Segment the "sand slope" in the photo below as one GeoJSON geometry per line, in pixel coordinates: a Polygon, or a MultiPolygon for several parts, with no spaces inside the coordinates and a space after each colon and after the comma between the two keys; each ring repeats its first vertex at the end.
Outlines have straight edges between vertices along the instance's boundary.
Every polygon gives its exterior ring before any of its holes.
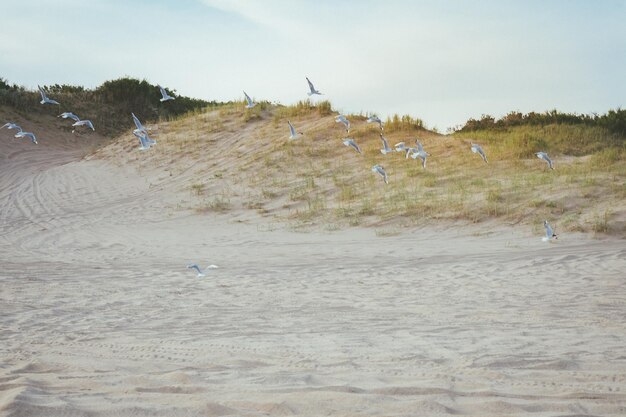
{"type": "Polygon", "coordinates": [[[522,229],[497,228],[483,234],[478,228],[443,227],[415,229],[393,236],[381,236],[373,229],[353,229],[332,233],[292,233],[258,218],[247,218],[241,213],[199,215],[177,207],[185,192],[178,178],[105,159],[80,159],[90,145],[61,133],[36,147],[12,139],[4,131],[0,137],[0,416],[127,416],[452,415],[621,416],[626,414],[626,245],[623,240],[592,240],[586,235],[563,235],[557,244],[545,244],[522,229]],[[221,268],[200,279],[184,267],[189,261],[218,264],[221,268]]]}

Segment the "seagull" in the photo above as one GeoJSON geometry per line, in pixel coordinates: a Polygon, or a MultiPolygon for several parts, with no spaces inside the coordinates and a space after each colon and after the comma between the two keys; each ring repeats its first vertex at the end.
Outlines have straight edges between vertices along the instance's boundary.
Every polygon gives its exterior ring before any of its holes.
{"type": "Polygon", "coordinates": [[[343,115],[339,114],[335,119],[336,123],[343,123],[346,128],[346,132],[349,132],[350,128],[350,123],[348,119],[343,115]]]}
{"type": "Polygon", "coordinates": [[[376,173],[377,173],[382,176],[385,183],[386,184],[388,184],[388,178],[386,172],[385,172],[383,167],[379,165],[374,165],[371,170],[376,173]]]}
{"type": "Polygon", "coordinates": [[[311,81],[310,81],[307,76],[306,79],[308,83],[310,91],[306,94],[309,96],[316,95],[314,94],[321,95],[322,95],[322,93],[315,89],[315,88],[311,81]]]}
{"type": "Polygon", "coordinates": [[[303,134],[302,132],[296,132],[295,128],[293,126],[289,120],[288,122],[289,127],[290,131],[290,134],[289,139],[297,139],[300,135],[304,135],[303,134]]]}
{"type": "Polygon", "coordinates": [[[539,152],[535,154],[538,158],[543,160],[546,161],[550,169],[554,170],[553,162],[552,161],[547,154],[548,153],[543,152],[539,152]]]}
{"type": "Polygon", "coordinates": [[[401,152],[406,151],[407,147],[406,147],[404,142],[400,142],[394,145],[394,147],[396,152],[401,152]]]}
{"type": "Polygon", "coordinates": [[[471,150],[473,153],[477,153],[481,156],[485,163],[488,163],[486,155],[480,145],[472,143],[471,144],[471,150]]]}
{"type": "Polygon", "coordinates": [[[414,159],[420,158],[422,161],[422,165],[425,170],[427,156],[430,156],[430,154],[424,151],[423,146],[416,138],[417,149],[417,152],[412,152],[414,153],[410,156],[414,159]]]}
{"type": "Polygon", "coordinates": [[[56,117],[61,117],[65,119],[69,118],[72,119],[77,122],[80,121],[80,118],[76,115],[71,112],[65,112],[56,117]]]}
{"type": "Polygon", "coordinates": [[[147,133],[144,132],[137,129],[133,130],[133,133],[136,133],[136,136],[139,135],[143,136],[145,141],[150,145],[154,145],[157,144],[157,141],[149,137],[147,133]]]}
{"type": "Polygon", "coordinates": [[[7,123],[0,127],[1,128],[5,128],[5,127],[10,130],[11,129],[15,129],[19,131],[20,132],[22,132],[22,128],[18,125],[14,123],[7,123]]]}
{"type": "Polygon", "coordinates": [[[38,142],[35,135],[33,133],[29,132],[24,132],[20,130],[15,136],[16,138],[29,137],[30,137],[32,141],[34,144],[38,144],[38,142]]]}
{"type": "Polygon", "coordinates": [[[213,264],[207,266],[206,268],[202,269],[196,264],[190,264],[186,266],[189,269],[193,269],[197,271],[197,277],[203,277],[205,276],[205,272],[209,270],[210,269],[217,269],[218,267],[217,265],[213,265],[213,264]]]}
{"type": "Polygon", "coordinates": [[[170,96],[165,90],[164,88],[159,85],[156,86],[159,88],[162,97],[159,102],[163,102],[171,100],[175,100],[175,97],[170,96]]]}
{"type": "Polygon", "coordinates": [[[378,123],[381,130],[383,129],[382,121],[381,120],[378,116],[374,115],[373,115],[369,117],[368,116],[367,123],[378,123]]]}
{"type": "Polygon", "coordinates": [[[544,227],[546,231],[546,236],[542,238],[542,241],[547,242],[551,240],[552,238],[557,239],[558,239],[557,235],[554,233],[552,228],[549,224],[547,220],[544,220],[544,227]]]}
{"type": "Polygon", "coordinates": [[[388,154],[389,153],[394,151],[390,148],[386,139],[381,132],[380,137],[383,143],[383,149],[380,150],[380,152],[384,155],[388,154]]]}
{"type": "Polygon", "coordinates": [[[360,148],[352,138],[347,138],[343,140],[343,144],[346,146],[351,147],[356,150],[360,155],[362,152],[360,148]]]}
{"type": "Polygon", "coordinates": [[[141,146],[140,146],[139,150],[148,150],[151,146],[151,144],[148,137],[146,133],[142,132],[143,131],[134,130],[133,133],[137,138],[139,138],[141,146]]]}
{"type": "Polygon", "coordinates": [[[244,90],[243,92],[245,96],[245,99],[247,103],[245,107],[248,108],[252,108],[256,105],[244,90]]]}
{"type": "Polygon", "coordinates": [[[56,101],[48,98],[43,88],[39,86],[38,87],[42,100],[39,102],[42,104],[54,104],[58,105],[60,104],[56,101]]]}
{"type": "Polygon", "coordinates": [[[72,124],[73,127],[84,126],[86,126],[92,129],[92,131],[95,131],[95,129],[91,121],[89,120],[79,120],[72,124]]]}
{"type": "Polygon", "coordinates": [[[131,113],[134,122],[136,126],[138,131],[143,132],[147,135],[148,131],[147,130],[142,124],[138,118],[133,114],[135,113],[131,113]]]}

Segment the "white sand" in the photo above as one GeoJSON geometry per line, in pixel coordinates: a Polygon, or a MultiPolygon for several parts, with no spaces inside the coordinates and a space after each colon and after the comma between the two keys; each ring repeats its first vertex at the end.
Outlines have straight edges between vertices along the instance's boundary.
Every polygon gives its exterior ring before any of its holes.
{"type": "Polygon", "coordinates": [[[242,224],[231,219],[251,217],[245,213],[195,215],[177,208],[184,177],[169,180],[100,160],[77,161],[79,142],[50,138],[36,147],[0,131],[0,416],[144,416],[387,415],[410,416],[451,415],[626,416],[626,243],[622,240],[593,240],[584,235],[562,235],[557,244],[544,244],[527,230],[502,228],[483,234],[475,228],[410,229],[397,236],[380,237],[371,229],[353,229],[331,233],[292,233],[253,217],[242,224]],[[219,264],[220,268],[200,279],[184,267],[191,262],[219,264]]]}

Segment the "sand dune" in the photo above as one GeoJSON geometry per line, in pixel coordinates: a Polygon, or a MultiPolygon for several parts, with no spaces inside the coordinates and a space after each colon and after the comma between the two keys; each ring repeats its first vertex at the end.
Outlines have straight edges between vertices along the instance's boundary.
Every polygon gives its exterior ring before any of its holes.
{"type": "Polygon", "coordinates": [[[184,172],[174,176],[144,166],[101,157],[81,158],[91,146],[88,135],[79,139],[60,132],[37,147],[0,136],[0,416],[129,416],[452,415],[623,416],[626,412],[626,296],[623,289],[626,266],[626,245],[619,239],[593,240],[585,234],[564,234],[556,244],[545,244],[527,230],[495,227],[488,231],[445,224],[383,236],[371,228],[355,228],[334,232],[294,233],[242,209],[223,214],[200,214],[178,207],[188,192],[184,172]],[[201,279],[184,267],[189,262],[216,263],[221,267],[201,279]]]}

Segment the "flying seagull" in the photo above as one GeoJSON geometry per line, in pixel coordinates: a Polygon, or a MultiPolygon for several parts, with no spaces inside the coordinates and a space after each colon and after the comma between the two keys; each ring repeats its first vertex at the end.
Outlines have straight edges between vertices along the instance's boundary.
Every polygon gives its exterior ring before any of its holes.
{"type": "Polygon", "coordinates": [[[350,123],[348,119],[343,115],[339,114],[335,119],[336,123],[343,123],[346,128],[346,132],[349,132],[350,128],[350,123]]]}
{"type": "Polygon", "coordinates": [[[351,147],[356,150],[359,154],[362,154],[362,152],[360,148],[352,138],[347,138],[343,140],[343,144],[346,146],[351,147]]]}
{"type": "Polygon", "coordinates": [[[306,94],[309,96],[316,95],[314,94],[321,95],[322,93],[315,89],[315,88],[311,81],[306,77],[310,91],[306,94]]]}
{"type": "Polygon", "coordinates": [[[291,123],[292,122],[288,121],[289,128],[290,130],[290,134],[289,139],[297,139],[300,135],[304,135],[303,134],[302,132],[296,132],[295,128],[294,127],[291,123]]]}
{"type": "Polygon", "coordinates": [[[477,153],[481,156],[485,163],[488,163],[486,155],[480,145],[472,143],[471,144],[471,150],[473,153],[477,153]]]}
{"type": "Polygon", "coordinates": [[[5,128],[5,127],[10,130],[13,129],[15,129],[19,131],[20,132],[22,132],[22,128],[18,125],[14,123],[9,123],[11,122],[4,124],[1,128],[5,128]]]}
{"type": "Polygon", "coordinates": [[[35,135],[34,134],[30,132],[26,132],[20,131],[15,136],[16,138],[29,137],[34,144],[38,144],[38,142],[35,135]]]}
{"type": "Polygon", "coordinates": [[[205,276],[205,272],[209,270],[210,269],[217,269],[218,267],[217,265],[213,265],[213,264],[207,266],[206,268],[202,269],[196,264],[190,264],[186,266],[189,269],[193,269],[198,272],[197,273],[197,277],[203,277],[205,276]]]}
{"type": "Polygon", "coordinates": [[[427,156],[430,156],[430,154],[424,151],[423,146],[416,138],[417,149],[417,152],[412,152],[414,153],[410,156],[414,159],[420,158],[422,161],[422,165],[425,170],[427,156]]]}
{"type": "Polygon", "coordinates": [[[371,170],[376,173],[377,173],[382,176],[385,183],[386,184],[388,184],[388,178],[386,173],[383,167],[379,165],[374,165],[371,170]]]}
{"type": "Polygon", "coordinates": [[[159,102],[163,102],[171,100],[175,100],[175,97],[170,96],[166,91],[164,88],[159,85],[156,86],[159,88],[162,97],[159,102]]]}
{"type": "Polygon", "coordinates": [[[252,108],[256,105],[245,91],[243,91],[244,95],[245,95],[245,99],[247,103],[245,107],[248,108],[252,108]]]}
{"type": "Polygon", "coordinates": [[[393,151],[389,146],[387,141],[385,137],[384,137],[381,132],[380,137],[383,143],[383,149],[380,150],[381,153],[385,155],[393,151]]]}
{"type": "Polygon", "coordinates": [[[542,241],[547,242],[551,240],[552,238],[557,239],[558,239],[556,234],[554,233],[552,228],[549,224],[547,220],[544,220],[544,227],[546,232],[546,236],[542,238],[542,241]]]}
{"type": "Polygon", "coordinates": [[[382,121],[381,120],[378,116],[374,115],[373,115],[369,117],[368,116],[367,123],[378,123],[381,130],[383,129],[382,121]]]}
{"type": "Polygon", "coordinates": [[[406,147],[404,142],[398,142],[400,143],[396,143],[394,146],[396,152],[401,152],[406,151],[407,147],[406,147]]]}
{"type": "Polygon", "coordinates": [[[79,120],[72,124],[73,127],[84,126],[86,126],[92,129],[92,131],[95,131],[95,129],[91,121],[89,120],[79,120]]]}
{"type": "Polygon", "coordinates": [[[38,86],[39,91],[42,99],[40,102],[42,104],[54,104],[58,105],[60,104],[56,101],[48,98],[46,94],[46,93],[42,87],[38,86]]]}
{"type": "Polygon", "coordinates": [[[133,114],[135,113],[131,113],[132,117],[138,131],[143,132],[146,134],[148,133],[147,129],[143,126],[139,119],[133,114]]]}
{"type": "Polygon", "coordinates": [[[543,152],[539,152],[535,154],[538,158],[543,160],[546,161],[550,169],[554,170],[553,162],[552,161],[547,154],[548,153],[543,152]]]}
{"type": "Polygon", "coordinates": [[[56,117],[60,117],[65,119],[69,118],[77,122],[80,121],[79,117],[71,112],[65,112],[56,117]]]}
{"type": "Polygon", "coordinates": [[[140,141],[140,145],[139,150],[148,150],[151,146],[151,144],[148,137],[146,133],[142,131],[138,131],[137,129],[133,131],[133,135],[135,135],[140,141]]]}

